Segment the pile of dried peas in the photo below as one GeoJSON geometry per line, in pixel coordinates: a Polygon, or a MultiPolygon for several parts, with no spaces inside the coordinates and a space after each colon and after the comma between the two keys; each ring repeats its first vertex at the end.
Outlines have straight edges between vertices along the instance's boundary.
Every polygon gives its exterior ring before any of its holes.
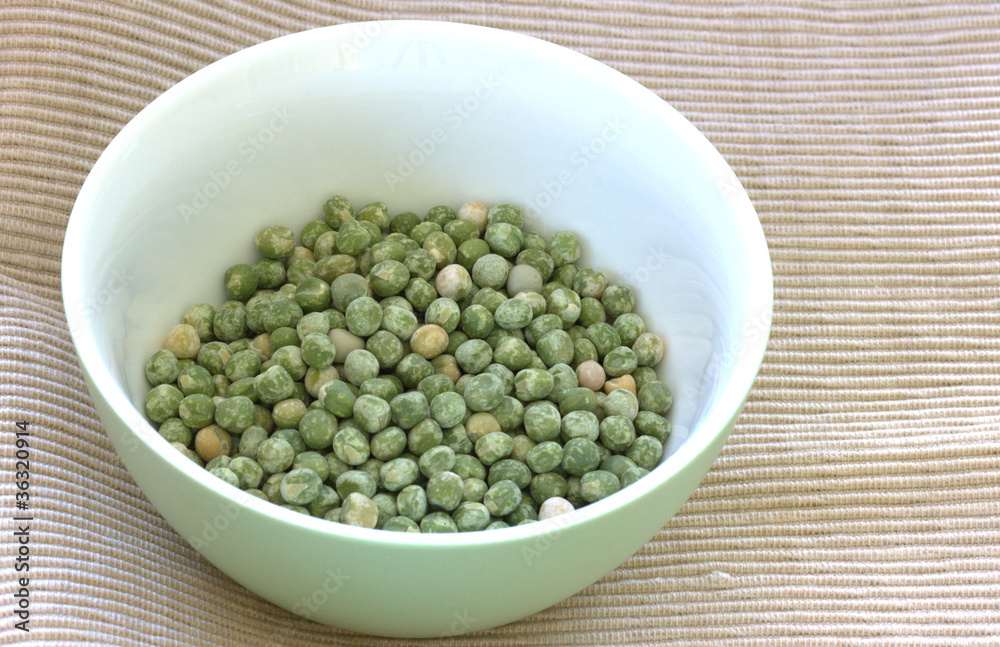
{"type": "Polygon", "coordinates": [[[230,267],[224,275],[228,300],[217,308],[203,303],[190,307],[145,368],[152,388],[146,398],[146,413],[167,441],[218,478],[257,497],[301,513],[356,526],[408,532],[480,531],[519,525],[561,514],[609,496],[645,475],[659,463],[671,425],[666,418],[673,396],[653,370],[664,356],[664,341],[647,330],[629,286],[611,285],[603,273],[576,265],[582,250],[575,234],[560,231],[547,240],[525,229],[517,207],[467,202],[456,211],[446,206],[433,207],[423,220],[410,211],[390,218],[385,203],[375,202],[355,211],[348,199],[336,195],[323,205],[323,217],[304,225],[297,246],[291,228],[272,225],[254,238],[260,261],[230,267]]]}

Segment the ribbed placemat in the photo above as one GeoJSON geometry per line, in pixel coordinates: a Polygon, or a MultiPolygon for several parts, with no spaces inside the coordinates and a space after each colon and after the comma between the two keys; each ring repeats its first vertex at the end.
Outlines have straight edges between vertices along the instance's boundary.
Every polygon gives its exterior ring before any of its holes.
{"type": "Polygon", "coordinates": [[[264,602],[211,567],[156,514],[119,462],[92,408],[70,343],[58,289],[61,244],[73,199],[94,161],[116,132],[149,101],[186,75],[233,51],[285,33],[338,22],[384,18],[424,18],[475,23],[527,33],[573,48],[619,69],[658,93],[696,124],[730,161],[758,209],[773,258],[776,299],[772,340],[753,393],[728,444],[692,500],[646,547],[605,579],[551,609],[502,628],[445,641],[457,645],[863,644],[938,645],[1000,644],[1000,86],[1000,12],[996,5],[792,0],[778,4],[569,1],[546,5],[452,1],[364,2],[193,0],[142,1],[32,0],[0,4],[0,512],[4,516],[0,578],[0,644],[195,645],[403,644],[320,627],[264,602]],[[15,421],[30,421],[32,453],[31,633],[13,628],[16,600],[13,466],[15,421]]]}

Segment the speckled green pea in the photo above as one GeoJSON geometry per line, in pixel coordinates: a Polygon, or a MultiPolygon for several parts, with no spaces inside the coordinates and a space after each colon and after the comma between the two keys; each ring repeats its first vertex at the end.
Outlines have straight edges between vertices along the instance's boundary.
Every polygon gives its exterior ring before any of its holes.
{"type": "Polygon", "coordinates": [[[293,251],[295,244],[295,236],[292,230],[283,226],[270,226],[260,231],[255,238],[255,245],[257,250],[262,256],[273,259],[280,259],[288,257],[293,251]]]}
{"type": "Polygon", "coordinates": [[[314,268],[314,276],[321,277],[320,273],[315,271],[322,262],[332,256],[338,255],[337,240],[337,231],[330,230],[322,233],[315,239],[312,249],[314,253],[314,257],[318,264],[314,268]]]}
{"type": "Polygon", "coordinates": [[[348,465],[357,466],[365,462],[372,453],[367,439],[359,430],[349,427],[342,427],[334,436],[331,444],[334,454],[342,461],[348,465]]]}
{"type": "Polygon", "coordinates": [[[519,371],[516,375],[514,385],[516,398],[523,402],[530,402],[543,399],[551,392],[554,384],[553,376],[545,370],[534,368],[530,368],[519,371]]]}
{"type": "MultiPolygon", "coordinates": [[[[391,416],[390,405],[384,399],[371,395],[361,395],[355,401],[353,408],[353,419],[363,431],[369,434],[374,434],[388,426],[391,416]]],[[[342,456],[341,459],[350,462],[342,456]]]]}
{"type": "Polygon", "coordinates": [[[318,495],[307,507],[310,514],[315,517],[324,518],[332,509],[337,508],[342,504],[339,495],[334,488],[324,484],[321,487],[318,495]]]}
{"type": "Polygon", "coordinates": [[[419,468],[424,477],[429,478],[441,472],[451,471],[455,465],[456,455],[452,449],[444,445],[440,445],[430,449],[419,456],[418,464],[419,468]]]}
{"type": "Polygon", "coordinates": [[[497,461],[490,466],[487,479],[487,484],[491,486],[502,480],[508,480],[512,481],[520,488],[528,488],[532,474],[529,467],[523,462],[510,458],[505,458],[497,461]]]}
{"type": "Polygon", "coordinates": [[[561,288],[553,291],[547,298],[547,313],[554,314],[559,317],[562,323],[562,327],[566,328],[573,324],[579,319],[581,311],[581,301],[579,295],[567,288],[561,288]]]}
{"type": "Polygon", "coordinates": [[[483,499],[483,503],[492,516],[504,516],[513,512],[522,501],[521,489],[512,481],[508,480],[500,480],[488,489],[483,499]]]}
{"type": "Polygon", "coordinates": [[[321,278],[311,276],[303,279],[296,284],[294,299],[304,313],[322,312],[330,307],[332,295],[329,284],[321,278]]]}
{"type": "Polygon", "coordinates": [[[317,239],[324,233],[332,231],[332,228],[322,220],[313,220],[305,224],[300,231],[299,239],[302,245],[308,249],[313,250],[317,239]]]}
{"type": "Polygon", "coordinates": [[[617,415],[612,415],[604,418],[600,424],[600,439],[603,445],[613,452],[626,452],[632,444],[636,437],[635,430],[632,421],[626,417],[617,415]]]}
{"type": "Polygon", "coordinates": [[[483,238],[489,246],[492,252],[501,256],[509,258],[515,258],[520,250],[523,240],[523,233],[520,229],[509,223],[503,222],[499,222],[486,227],[483,238]]]}
{"type": "Polygon", "coordinates": [[[480,234],[477,226],[470,221],[461,219],[456,219],[448,222],[443,225],[443,230],[452,240],[456,246],[460,246],[464,242],[473,239],[479,238],[480,234]]]}
{"type": "Polygon", "coordinates": [[[507,337],[497,343],[493,353],[493,361],[500,364],[513,371],[519,371],[527,367],[531,364],[533,356],[531,349],[525,341],[515,337],[507,337]]]}
{"type": "Polygon", "coordinates": [[[461,330],[467,334],[472,339],[485,339],[494,329],[494,319],[488,309],[481,305],[474,304],[466,308],[460,315],[460,324],[461,330]]]}
{"type": "Polygon", "coordinates": [[[437,268],[440,269],[453,263],[457,256],[457,246],[450,236],[442,231],[429,232],[421,244],[423,249],[429,253],[434,258],[437,268]]]}
{"type": "Polygon", "coordinates": [[[421,474],[417,463],[412,458],[398,457],[389,460],[382,465],[379,472],[379,482],[383,488],[391,492],[397,492],[415,483],[421,474]]]}
{"type": "Polygon", "coordinates": [[[234,472],[227,467],[219,467],[209,468],[206,464],[206,469],[208,469],[209,473],[224,481],[234,487],[239,487],[239,478],[234,472]]]}
{"type": "Polygon", "coordinates": [[[534,318],[534,314],[531,307],[526,300],[518,298],[514,298],[506,300],[498,306],[494,314],[494,318],[497,325],[507,330],[522,329],[526,327],[534,318]]]}
{"type": "Polygon", "coordinates": [[[563,447],[563,456],[561,467],[568,474],[579,477],[588,472],[597,469],[602,459],[601,450],[596,443],[585,438],[574,438],[567,441],[563,447]]]}
{"type": "Polygon", "coordinates": [[[556,267],[558,267],[576,262],[581,257],[581,247],[578,239],[573,233],[565,231],[561,231],[555,233],[548,241],[546,250],[552,258],[556,267]]]}
{"type": "Polygon", "coordinates": [[[159,424],[158,431],[159,435],[170,443],[178,443],[186,447],[190,445],[193,439],[193,433],[191,428],[184,424],[180,418],[176,417],[171,417],[159,424]]]}
{"type": "Polygon", "coordinates": [[[148,417],[155,422],[161,423],[170,418],[178,417],[178,407],[185,396],[177,387],[171,384],[159,384],[149,391],[145,399],[145,410],[148,417]]]}
{"type": "Polygon", "coordinates": [[[377,301],[370,297],[362,296],[350,302],[346,309],[345,316],[348,329],[355,334],[362,337],[366,337],[378,330],[382,323],[383,311],[377,301]]]}
{"type": "Polygon", "coordinates": [[[452,471],[460,476],[463,480],[468,479],[472,479],[485,480],[487,476],[487,470],[478,459],[475,455],[463,454],[457,454],[455,465],[452,471]]]}
{"type": "Polygon", "coordinates": [[[277,365],[283,367],[292,379],[298,382],[304,379],[308,367],[303,358],[301,347],[291,345],[284,346],[274,351],[270,360],[271,366],[277,365]]]}
{"type": "Polygon", "coordinates": [[[511,224],[520,230],[523,226],[523,217],[521,211],[515,206],[508,204],[497,204],[490,208],[487,215],[487,222],[490,224],[501,222],[511,224]]]}
{"type": "Polygon", "coordinates": [[[373,262],[377,264],[387,261],[392,261],[402,263],[407,253],[403,245],[399,240],[393,239],[383,239],[382,241],[373,245],[370,249],[373,262]]]}
{"type": "Polygon", "coordinates": [[[248,300],[245,307],[245,319],[247,327],[254,333],[258,335],[267,332],[264,322],[264,318],[269,308],[271,299],[273,298],[273,294],[257,294],[248,300]]]}
{"type": "Polygon", "coordinates": [[[640,411],[649,411],[664,416],[666,415],[672,405],[672,395],[670,390],[664,382],[656,381],[645,383],[638,391],[638,400],[640,411]]]}
{"type": "Polygon", "coordinates": [[[390,370],[394,368],[404,356],[405,350],[403,344],[397,336],[386,330],[379,330],[370,336],[365,343],[365,349],[374,355],[378,362],[381,369],[386,370],[390,370]]]}
{"type": "Polygon", "coordinates": [[[251,265],[247,264],[237,264],[228,268],[224,275],[225,288],[229,299],[245,301],[251,297],[258,288],[258,277],[251,265]]]}
{"type": "Polygon", "coordinates": [[[516,267],[523,266],[534,268],[542,282],[540,286],[532,276],[531,281],[532,285],[531,289],[536,292],[540,292],[543,284],[551,278],[555,268],[554,262],[551,256],[545,251],[537,249],[525,249],[519,253],[516,259],[516,267]]]}
{"type": "Polygon", "coordinates": [[[406,448],[407,442],[407,437],[405,432],[398,427],[390,426],[375,434],[370,441],[370,447],[371,455],[380,460],[385,461],[390,461],[400,456],[406,448]]]}
{"type": "Polygon", "coordinates": [[[442,471],[435,474],[428,479],[426,490],[428,505],[435,510],[450,511],[456,509],[462,500],[463,489],[461,477],[450,471],[442,471]]]}
{"type": "Polygon", "coordinates": [[[352,256],[358,255],[372,243],[371,232],[356,219],[352,219],[342,223],[337,232],[337,248],[340,253],[352,256]]]}
{"type": "MultiPolygon", "coordinates": [[[[331,284],[331,303],[333,299],[333,283],[339,277],[350,274],[355,274],[357,269],[357,261],[351,256],[334,253],[320,259],[313,268],[313,278],[317,278],[331,284]]],[[[334,231],[327,235],[335,236],[334,231]]]]}
{"type": "Polygon", "coordinates": [[[454,355],[457,362],[465,373],[473,374],[477,374],[483,371],[491,362],[493,358],[493,352],[488,343],[480,339],[469,339],[457,348],[454,355]]]}
{"type": "Polygon", "coordinates": [[[508,434],[501,432],[492,432],[478,439],[475,444],[475,452],[477,456],[484,465],[491,465],[495,462],[509,456],[512,448],[512,439],[508,434]]]}
{"type": "Polygon", "coordinates": [[[180,368],[177,357],[168,350],[162,349],[153,354],[148,361],[145,368],[145,372],[147,380],[152,386],[157,386],[161,384],[168,384],[176,381],[180,373],[180,368]]]}
{"type": "Polygon", "coordinates": [[[421,519],[419,525],[422,533],[451,533],[458,532],[458,526],[449,514],[445,512],[440,511],[436,512],[431,512],[421,519]]]}
{"type": "Polygon", "coordinates": [[[593,412],[597,404],[597,397],[595,393],[586,387],[571,387],[563,390],[559,397],[559,405],[560,413],[564,416],[573,411],[581,410],[593,412]]]}
{"type": "Polygon", "coordinates": [[[260,357],[256,351],[248,349],[240,351],[234,354],[225,365],[224,370],[225,375],[232,383],[242,379],[255,377],[260,372],[261,362],[260,357]]]}
{"type": "Polygon", "coordinates": [[[524,331],[525,339],[529,345],[535,346],[540,338],[552,330],[563,330],[562,321],[557,315],[547,313],[536,317],[525,327],[524,331]]]}
{"type": "Polygon", "coordinates": [[[242,489],[257,488],[263,480],[264,472],[262,467],[254,460],[245,456],[241,456],[231,460],[227,468],[237,477],[238,481],[236,485],[242,489]]]}
{"type": "Polygon", "coordinates": [[[482,287],[472,297],[471,303],[475,305],[480,305],[486,308],[491,314],[495,316],[496,309],[509,298],[502,291],[487,287],[482,287]]]}
{"type": "Polygon", "coordinates": [[[555,497],[565,497],[568,490],[568,486],[566,478],[560,474],[550,471],[533,475],[529,485],[529,490],[533,500],[540,506],[545,500],[555,497]]]}
{"type": "Polygon", "coordinates": [[[250,399],[244,396],[226,398],[218,402],[215,407],[214,418],[216,424],[226,431],[234,433],[241,433],[253,423],[254,405],[250,399]]]}
{"type": "Polygon", "coordinates": [[[416,242],[419,245],[423,246],[424,242],[429,235],[433,233],[439,232],[443,233],[443,229],[441,225],[435,222],[423,221],[413,227],[410,232],[410,238],[416,242]]]}
{"type": "Polygon", "coordinates": [[[610,352],[616,348],[622,346],[622,341],[618,332],[612,325],[605,323],[596,323],[591,325],[587,329],[587,339],[593,343],[600,358],[604,357],[610,352]]]}
{"type": "Polygon", "coordinates": [[[579,339],[574,342],[574,354],[573,361],[571,365],[575,367],[585,362],[591,361],[598,362],[599,356],[595,345],[588,339],[579,339]]]}
{"type": "Polygon", "coordinates": [[[302,340],[300,350],[302,359],[308,367],[319,368],[324,368],[332,365],[335,358],[337,350],[334,344],[330,339],[328,335],[320,332],[314,332],[306,335],[302,340]]]}
{"type": "Polygon", "coordinates": [[[281,479],[285,476],[285,472],[277,472],[269,475],[259,487],[265,496],[265,499],[271,503],[278,504],[282,504],[283,500],[280,494],[280,485],[281,479]]]}
{"type": "Polygon", "coordinates": [[[616,475],[610,472],[602,470],[594,470],[581,476],[580,489],[580,494],[584,501],[591,503],[595,502],[613,494],[619,490],[621,486],[619,479],[616,475]]]}
{"type": "Polygon", "coordinates": [[[286,346],[299,346],[302,342],[295,328],[288,327],[280,327],[269,333],[269,339],[272,350],[272,358],[274,351],[286,346]]]}
{"type": "Polygon", "coordinates": [[[653,436],[649,435],[639,435],[633,442],[625,454],[639,467],[644,469],[651,470],[659,464],[663,454],[663,444],[653,436]]]}
{"type": "Polygon", "coordinates": [[[345,359],[343,373],[346,380],[358,387],[367,380],[378,376],[380,368],[378,360],[373,354],[366,350],[360,349],[351,352],[345,359]]]}
{"type": "Polygon", "coordinates": [[[402,262],[410,276],[422,279],[428,281],[433,277],[437,269],[436,262],[434,258],[429,252],[422,248],[417,249],[407,253],[402,262]]]}
{"type": "Polygon", "coordinates": [[[474,376],[467,384],[463,394],[467,406],[472,412],[488,411],[498,406],[505,393],[503,381],[498,377],[488,373],[474,376]]]}
{"type": "Polygon", "coordinates": [[[429,402],[433,403],[434,398],[440,394],[454,391],[454,384],[449,376],[445,374],[438,372],[420,380],[417,386],[417,390],[422,393],[429,402]]]}
{"type": "Polygon", "coordinates": [[[396,215],[391,218],[389,228],[391,232],[408,235],[415,226],[421,222],[419,216],[412,212],[404,212],[396,215]]]}
{"type": "Polygon", "coordinates": [[[473,501],[462,501],[452,514],[452,518],[456,525],[459,532],[472,532],[484,530],[491,520],[491,514],[487,507],[482,503],[473,501]]]}
{"type": "Polygon", "coordinates": [[[380,297],[386,297],[398,294],[403,291],[410,279],[410,272],[404,264],[395,260],[387,260],[376,263],[368,274],[373,292],[380,297]]]}
{"type": "Polygon", "coordinates": [[[383,329],[393,334],[402,341],[408,341],[419,325],[417,317],[411,312],[397,306],[389,306],[383,310],[381,325],[383,329]]]}
{"type": "Polygon", "coordinates": [[[631,312],[635,305],[635,298],[633,293],[629,287],[624,285],[613,285],[607,287],[604,291],[601,297],[601,301],[608,316],[616,318],[625,313],[631,312]]]}
{"type": "Polygon", "coordinates": [[[484,480],[477,478],[463,477],[463,502],[481,502],[488,488],[488,486],[484,480]]]}
{"type": "Polygon", "coordinates": [[[281,437],[272,437],[260,443],[257,453],[256,459],[265,472],[273,474],[283,472],[290,467],[293,463],[296,453],[291,444],[281,437]]]}
{"type": "Polygon", "coordinates": [[[353,492],[343,498],[341,509],[341,523],[358,527],[373,529],[377,526],[379,515],[378,508],[372,499],[360,492],[353,492]]]}
{"type": "Polygon", "coordinates": [[[415,455],[419,456],[434,447],[440,444],[443,438],[443,432],[439,424],[434,419],[426,418],[418,423],[407,432],[407,447],[409,451],[415,455]]]}
{"type": "Polygon", "coordinates": [[[201,303],[193,305],[186,310],[181,322],[187,324],[195,328],[199,338],[203,344],[214,340],[215,338],[213,331],[213,321],[216,310],[213,305],[201,303]]]}
{"type": "Polygon", "coordinates": [[[325,202],[322,209],[323,221],[334,230],[338,230],[342,224],[355,217],[355,212],[351,203],[347,198],[338,195],[330,198],[325,202]]]}
{"type": "Polygon", "coordinates": [[[375,225],[381,230],[388,229],[390,225],[391,220],[388,214],[387,205],[383,202],[373,202],[356,211],[356,219],[363,222],[369,222],[375,225]]]}
{"type": "Polygon", "coordinates": [[[349,418],[353,413],[353,408],[357,396],[355,394],[346,383],[341,380],[334,380],[326,385],[322,390],[322,404],[325,409],[339,418],[349,418]]]}
{"type": "Polygon", "coordinates": [[[468,437],[466,429],[461,423],[441,430],[442,436],[439,444],[447,446],[453,450],[457,454],[471,454],[473,450],[473,446],[471,441],[468,437]]]}
{"type": "Polygon", "coordinates": [[[660,362],[664,356],[665,348],[663,340],[659,336],[647,332],[640,334],[631,347],[636,356],[638,365],[645,366],[654,366],[660,362]]]}
{"type": "Polygon", "coordinates": [[[431,402],[429,408],[430,416],[443,428],[448,428],[460,424],[464,418],[467,410],[464,397],[452,391],[437,394],[431,402]]]}
{"type": "Polygon", "coordinates": [[[285,283],[286,277],[286,271],[284,265],[280,260],[268,258],[264,258],[255,262],[252,267],[257,277],[257,286],[258,290],[269,290],[278,288],[285,283]]]}
{"type": "Polygon", "coordinates": [[[449,298],[441,297],[436,299],[427,307],[424,318],[424,323],[429,324],[435,324],[439,326],[449,333],[456,330],[460,322],[461,313],[461,309],[455,300],[449,298]]]}
{"type": "Polygon", "coordinates": [[[279,288],[279,292],[283,292],[287,289],[291,294],[284,295],[293,299],[295,295],[295,291],[294,287],[309,278],[315,278],[314,269],[316,262],[313,258],[301,257],[295,259],[293,251],[293,257],[291,257],[286,270],[286,274],[289,288],[279,288]]]}
{"type": "Polygon", "coordinates": [[[193,394],[185,397],[178,403],[178,415],[180,419],[187,427],[200,429],[214,422],[216,405],[212,397],[204,394],[193,394]]]}
{"type": "Polygon", "coordinates": [[[264,327],[267,332],[274,332],[277,328],[286,327],[294,328],[303,315],[303,311],[301,307],[295,300],[279,296],[275,296],[270,301],[267,310],[264,314],[263,319],[264,327]]]}
{"type": "Polygon", "coordinates": [[[553,471],[561,465],[562,457],[562,447],[559,443],[552,441],[544,441],[536,445],[527,453],[526,462],[529,468],[537,474],[553,471]]]}
{"type": "Polygon", "coordinates": [[[274,431],[271,436],[273,438],[279,438],[285,440],[292,448],[296,456],[301,453],[307,451],[307,447],[302,439],[298,430],[294,428],[281,428],[274,431]]]}
{"type": "Polygon", "coordinates": [[[543,335],[538,341],[535,349],[539,357],[548,367],[558,364],[568,364],[573,361],[574,351],[573,342],[568,333],[563,330],[551,330],[543,335]]]}
{"type": "Polygon", "coordinates": [[[400,490],[396,497],[396,504],[398,513],[414,521],[418,522],[427,514],[428,504],[425,489],[418,485],[408,485],[400,490]]]}
{"type": "Polygon", "coordinates": [[[396,532],[421,533],[419,524],[406,516],[398,515],[387,519],[381,526],[381,529],[392,532],[396,532]]]}
{"type": "Polygon", "coordinates": [[[423,311],[427,309],[434,300],[438,298],[438,292],[434,284],[418,277],[412,277],[408,283],[404,291],[405,298],[412,304],[415,309],[423,311]]]}
{"type": "Polygon", "coordinates": [[[487,287],[498,290],[505,286],[508,278],[509,270],[509,265],[507,260],[503,257],[492,252],[481,257],[474,263],[471,273],[473,281],[480,287],[487,287]]]}
{"type": "Polygon", "coordinates": [[[639,407],[638,399],[632,392],[627,389],[616,389],[607,395],[604,404],[604,409],[607,416],[621,416],[625,417],[630,421],[635,420],[639,407]]]}
{"type": "Polygon", "coordinates": [[[539,519],[537,512],[531,503],[523,502],[516,507],[514,511],[504,517],[505,521],[512,526],[524,525],[535,522],[539,519]]]}
{"type": "Polygon", "coordinates": [[[397,516],[397,509],[395,499],[395,495],[390,493],[380,492],[371,498],[378,511],[378,520],[376,524],[376,528],[384,528],[384,525],[388,520],[397,516]]]}
{"type": "Polygon", "coordinates": [[[522,425],[523,421],[524,407],[520,401],[510,396],[504,395],[497,406],[490,410],[490,414],[496,419],[502,431],[509,433],[513,433],[522,425]]]}
{"type": "Polygon", "coordinates": [[[314,470],[303,467],[292,469],[283,477],[279,487],[280,494],[285,502],[295,505],[307,505],[319,496],[322,486],[322,481],[314,470]]]}
{"type": "Polygon", "coordinates": [[[648,474],[649,474],[649,470],[637,466],[626,469],[623,473],[620,478],[621,487],[626,487],[634,483],[639,479],[648,474]]]}
{"type": "Polygon", "coordinates": [[[474,267],[476,261],[480,258],[490,253],[490,245],[484,240],[477,238],[464,241],[458,245],[456,257],[456,262],[465,268],[470,273],[474,267]]]}
{"type": "Polygon", "coordinates": [[[595,414],[589,411],[577,410],[567,413],[562,417],[561,426],[561,437],[567,441],[574,438],[584,438],[595,442],[599,436],[599,422],[595,414]]]}
{"type": "Polygon", "coordinates": [[[309,447],[315,449],[322,449],[331,447],[331,442],[338,429],[337,419],[329,412],[324,409],[309,409],[300,419],[298,423],[298,429],[303,442],[309,447]]]}
{"type": "Polygon", "coordinates": [[[556,406],[546,401],[540,401],[525,408],[524,417],[524,427],[527,434],[534,441],[540,443],[554,440],[559,437],[561,426],[561,415],[556,406]]]}
{"type": "Polygon", "coordinates": [[[588,327],[596,323],[605,323],[607,318],[602,304],[596,299],[592,297],[585,297],[581,299],[580,308],[580,315],[577,323],[584,327],[588,327]]]}
{"type": "Polygon", "coordinates": [[[645,322],[640,315],[632,312],[625,312],[615,317],[613,326],[620,336],[622,346],[623,345],[631,347],[646,330],[645,322]]]}
{"type": "Polygon", "coordinates": [[[339,276],[331,282],[331,302],[333,306],[342,312],[345,312],[351,302],[359,298],[367,296],[369,288],[368,281],[360,275],[355,273],[347,273],[339,276]]]}
{"type": "Polygon", "coordinates": [[[301,421],[308,409],[303,400],[293,397],[281,401],[273,405],[272,414],[275,425],[280,428],[297,429],[301,421]]]}
{"type": "Polygon", "coordinates": [[[227,393],[230,382],[224,375],[214,375],[212,379],[215,387],[215,391],[214,396],[223,398],[227,396],[227,393]]]}
{"type": "Polygon", "coordinates": [[[213,319],[213,332],[216,338],[224,342],[229,342],[242,338],[246,333],[245,305],[238,301],[228,301],[218,308],[213,319]]]}
{"type": "Polygon", "coordinates": [[[369,498],[374,496],[377,491],[377,483],[376,478],[366,472],[359,469],[353,469],[342,474],[335,479],[335,487],[341,499],[345,499],[353,493],[360,493],[369,498]]]}
{"type": "Polygon", "coordinates": [[[259,448],[264,441],[268,439],[268,432],[262,427],[256,425],[252,425],[245,430],[241,435],[238,447],[238,451],[241,456],[256,459],[259,448]]]}
{"type": "Polygon", "coordinates": [[[511,450],[510,458],[526,464],[528,452],[538,444],[523,433],[518,433],[524,430],[518,430],[514,431],[512,451],[511,450]]]}
{"type": "Polygon", "coordinates": [[[416,353],[410,353],[403,357],[396,366],[394,373],[402,382],[406,388],[413,388],[417,386],[421,380],[435,373],[434,366],[427,360],[416,353]]]}
{"type": "Polygon", "coordinates": [[[634,424],[638,434],[653,436],[663,444],[665,444],[672,430],[671,424],[666,418],[659,414],[649,411],[640,411],[635,418],[634,424]]]}
{"type": "Polygon", "coordinates": [[[342,506],[338,506],[333,508],[328,511],[323,515],[323,519],[329,521],[336,523],[342,523],[342,506]]]}

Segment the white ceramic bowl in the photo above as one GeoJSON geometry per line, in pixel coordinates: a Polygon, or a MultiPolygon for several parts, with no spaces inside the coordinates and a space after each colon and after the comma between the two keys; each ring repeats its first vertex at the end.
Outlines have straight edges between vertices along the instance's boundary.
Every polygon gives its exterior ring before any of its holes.
{"type": "Polygon", "coordinates": [[[342,25],[285,36],[224,58],[177,84],[139,113],[106,148],[79,193],[66,234],[62,279],[67,318],[95,406],[125,466],[164,518],[218,568],[262,597],[313,620],[367,633],[398,636],[442,636],[500,625],[548,607],[604,576],[649,540],[681,506],[704,476],[727,438],[760,366],[769,331],[773,292],[769,256],[757,217],[743,189],[723,159],[691,124],[651,92],[621,74],[578,53],[522,35],[466,25],[401,21],[342,25]],[[669,341],[661,376],[675,393],[668,458],[639,483],[569,516],[496,532],[455,535],[411,535],[355,528],[306,517],[254,499],[212,477],[170,447],[143,416],[144,364],[189,304],[225,300],[221,277],[227,266],[256,258],[252,238],[261,227],[280,222],[296,228],[319,215],[324,198],[339,192],[358,204],[384,199],[393,213],[473,200],[521,204],[536,231],[573,230],[586,240],[584,262],[633,285],[648,325],[669,341]]]}

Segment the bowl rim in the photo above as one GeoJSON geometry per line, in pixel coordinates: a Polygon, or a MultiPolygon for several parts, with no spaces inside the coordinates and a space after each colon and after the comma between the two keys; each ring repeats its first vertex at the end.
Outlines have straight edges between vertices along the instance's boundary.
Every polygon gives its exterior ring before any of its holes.
{"type": "Polygon", "coordinates": [[[301,529],[352,540],[402,545],[447,546],[511,542],[538,536],[569,525],[582,526],[593,523],[610,511],[637,502],[710,449],[740,412],[760,368],[769,337],[773,304],[773,280],[768,249],[756,211],[734,172],[706,137],[678,111],[632,78],[584,54],[535,37],[500,29],[453,22],[418,20],[385,20],[345,23],[288,34],[237,51],[203,67],[166,90],[135,115],[112,140],[94,164],[78,194],[69,219],[63,248],[61,273],[63,301],[72,341],[91,384],[139,442],[144,443],[187,477],[260,514],[301,529]],[[258,499],[216,478],[181,455],[160,451],[155,442],[165,442],[137,408],[92,346],[91,328],[80,297],[83,278],[76,270],[85,254],[79,234],[89,227],[99,226],[98,216],[90,206],[115,164],[148,129],[185,101],[187,93],[207,86],[244,68],[266,62],[271,55],[305,46],[316,41],[339,41],[370,25],[399,37],[487,40],[502,47],[515,47],[521,52],[584,71],[594,80],[678,133],[708,165],[726,195],[735,220],[740,226],[749,263],[745,270],[751,290],[746,296],[746,314],[761,313],[754,337],[729,350],[733,362],[728,383],[699,426],[699,433],[688,438],[646,477],[608,497],[571,513],[496,533],[415,534],[359,528],[306,516],[258,499]]]}

